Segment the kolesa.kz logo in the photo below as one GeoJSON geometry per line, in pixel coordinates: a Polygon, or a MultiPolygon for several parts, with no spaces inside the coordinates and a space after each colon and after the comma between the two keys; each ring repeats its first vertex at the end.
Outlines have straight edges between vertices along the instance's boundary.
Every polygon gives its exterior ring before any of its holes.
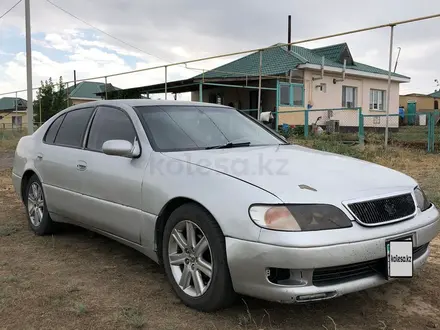
{"type": "Polygon", "coordinates": [[[393,262],[412,262],[412,256],[408,255],[404,256],[392,255],[390,257],[390,261],[393,262]]]}

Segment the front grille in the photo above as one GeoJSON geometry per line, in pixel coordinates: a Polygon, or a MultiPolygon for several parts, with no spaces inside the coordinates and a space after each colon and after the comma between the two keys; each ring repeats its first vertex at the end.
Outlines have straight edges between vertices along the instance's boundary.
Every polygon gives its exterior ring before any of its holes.
{"type": "MultiPolygon", "coordinates": [[[[386,276],[386,258],[382,258],[369,261],[346,265],[331,267],[314,269],[312,281],[314,286],[324,286],[337,284],[351,281],[379,274],[384,277],[386,276]]],[[[428,247],[429,243],[428,243],[421,246],[413,248],[413,259],[415,260],[425,253],[428,247]]]]}
{"type": "Polygon", "coordinates": [[[348,204],[349,209],[353,212],[359,222],[365,225],[378,225],[397,220],[402,220],[414,214],[416,210],[416,208],[412,194],[406,194],[373,200],[348,204]]]}

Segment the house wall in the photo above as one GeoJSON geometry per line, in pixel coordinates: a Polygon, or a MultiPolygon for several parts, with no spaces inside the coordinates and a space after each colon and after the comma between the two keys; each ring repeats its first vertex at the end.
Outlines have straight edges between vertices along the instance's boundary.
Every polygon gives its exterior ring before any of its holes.
{"type": "MultiPolygon", "coordinates": [[[[342,75],[336,75],[324,74],[324,79],[312,81],[312,77],[320,77],[320,71],[305,70],[304,75],[305,97],[305,103],[311,105],[313,109],[342,108],[342,86],[357,87],[357,107],[362,107],[362,113],[365,115],[372,114],[385,115],[385,111],[370,110],[369,106],[370,94],[370,89],[387,90],[387,80],[367,78],[346,75],[346,79],[342,82],[333,83],[334,78],[342,78],[342,75]],[[322,83],[326,83],[326,92],[320,91],[315,87],[322,83]]],[[[332,119],[340,120],[340,126],[358,126],[358,112],[355,110],[342,110],[338,111],[332,111],[330,115],[334,115],[332,119]]],[[[398,114],[399,104],[399,82],[392,82],[390,92],[390,114],[398,114]]],[[[315,121],[319,115],[322,117],[318,124],[324,124],[329,118],[329,112],[328,111],[316,112],[311,111],[309,117],[309,124],[315,121]]],[[[379,118],[375,120],[369,119],[364,122],[366,127],[385,127],[385,118],[379,118]]],[[[398,127],[398,117],[389,117],[389,123],[390,127],[398,127]]]]}
{"type": "Polygon", "coordinates": [[[23,128],[27,127],[27,114],[24,110],[24,112],[0,112],[0,118],[1,116],[0,123],[0,130],[9,130],[13,129],[18,128],[17,126],[13,125],[13,117],[21,117],[21,127],[23,128]]]}
{"type": "Polygon", "coordinates": [[[407,103],[410,101],[416,101],[416,111],[423,111],[430,110],[434,109],[434,103],[436,99],[440,104],[440,99],[429,96],[400,96],[399,99],[399,106],[401,106],[405,109],[407,109],[407,103]]]}

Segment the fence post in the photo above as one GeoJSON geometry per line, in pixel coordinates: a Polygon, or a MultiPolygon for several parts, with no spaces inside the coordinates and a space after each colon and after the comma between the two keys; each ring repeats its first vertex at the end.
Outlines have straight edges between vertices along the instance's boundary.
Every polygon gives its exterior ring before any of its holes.
{"type": "Polygon", "coordinates": [[[280,83],[278,79],[277,78],[276,93],[276,106],[275,111],[276,109],[275,118],[275,129],[278,133],[279,118],[278,117],[279,110],[280,98],[279,100],[280,94],[280,83]]]}
{"type": "Polygon", "coordinates": [[[434,122],[434,118],[433,113],[427,113],[426,116],[427,116],[428,132],[428,143],[427,152],[433,152],[434,148],[433,146],[434,140],[434,127],[435,129],[434,122]]]}
{"type": "Polygon", "coordinates": [[[199,82],[199,102],[203,102],[203,82],[199,82]]]}
{"type": "Polygon", "coordinates": [[[359,141],[360,145],[364,145],[364,118],[362,113],[362,109],[360,106],[358,110],[359,118],[359,133],[358,131],[359,141]]]}
{"type": "Polygon", "coordinates": [[[307,137],[308,137],[309,123],[309,111],[306,109],[304,112],[304,136],[307,137]]]}
{"type": "Polygon", "coordinates": [[[431,115],[432,127],[432,150],[434,153],[435,149],[435,130],[437,118],[440,116],[440,114],[439,110],[437,110],[431,115]]]}

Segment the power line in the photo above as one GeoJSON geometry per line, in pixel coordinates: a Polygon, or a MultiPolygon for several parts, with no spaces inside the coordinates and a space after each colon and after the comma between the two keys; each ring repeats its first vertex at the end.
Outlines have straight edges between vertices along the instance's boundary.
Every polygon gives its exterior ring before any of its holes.
{"type": "Polygon", "coordinates": [[[9,9],[3,14],[0,16],[0,20],[1,19],[5,16],[17,6],[23,1],[21,0],[20,0],[16,3],[9,9]]]}
{"type": "Polygon", "coordinates": [[[114,36],[99,28],[91,24],[75,15],[64,9],[58,5],[49,0],[46,0],[47,2],[56,8],[62,11],[66,14],[76,19],[89,26],[105,35],[138,51],[166,62],[171,63],[159,57],[145,51],[119,38],[114,36]]]}

